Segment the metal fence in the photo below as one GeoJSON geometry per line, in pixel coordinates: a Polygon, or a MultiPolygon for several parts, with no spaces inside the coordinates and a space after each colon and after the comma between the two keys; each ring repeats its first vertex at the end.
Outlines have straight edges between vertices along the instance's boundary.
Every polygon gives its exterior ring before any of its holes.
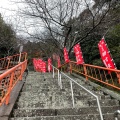
{"type": "Polygon", "coordinates": [[[97,102],[99,112],[101,120],[103,120],[103,117],[101,109],[100,104],[98,97],[99,96],[97,96],[89,90],[84,87],[70,77],[64,73],[60,71],[60,70],[53,66],[53,79],[55,76],[55,72],[57,72],[58,82],[58,84],[62,90],[62,76],[66,77],[68,81],[69,79],[70,83],[72,97],[72,104],[74,108],[74,94],[73,87],[73,83],[77,85],[81,88],[83,89],[92,96],[95,97],[95,98],[97,102]]]}

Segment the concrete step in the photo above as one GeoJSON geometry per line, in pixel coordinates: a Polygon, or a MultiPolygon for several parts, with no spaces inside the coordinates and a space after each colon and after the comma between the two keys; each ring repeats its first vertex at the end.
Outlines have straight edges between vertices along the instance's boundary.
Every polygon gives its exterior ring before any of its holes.
{"type": "MultiPolygon", "coordinates": [[[[108,99],[104,100],[98,100],[100,101],[100,105],[103,106],[119,106],[120,105],[118,100],[116,100],[112,99],[114,100],[108,99]]],[[[88,104],[90,106],[97,106],[97,101],[95,100],[86,100],[85,104],[88,104]]]]}
{"type": "MultiPolygon", "coordinates": [[[[61,89],[55,85],[54,84],[52,85],[53,87],[48,86],[45,84],[44,83],[42,87],[36,86],[32,86],[24,87],[22,91],[24,92],[21,92],[21,95],[25,93],[25,92],[29,92],[24,95],[28,96],[26,95],[31,96],[29,94],[33,95],[32,96],[36,93],[39,93],[36,95],[41,95],[41,93],[45,93],[47,95],[52,94],[56,92],[56,94],[61,94],[65,95],[63,94],[71,95],[71,89],[69,88],[65,88],[61,89]]],[[[97,91],[90,91],[92,92],[98,96],[100,100],[101,99],[109,99],[112,98],[108,95],[104,95],[103,92],[97,91]]],[[[80,96],[84,94],[90,96],[90,94],[89,94],[85,91],[81,90],[83,89],[76,88],[78,89],[74,88],[73,91],[74,91],[74,95],[76,96],[80,95],[80,96]]]]}
{"type": "MultiPolygon", "coordinates": [[[[33,96],[28,99],[29,98],[22,98],[22,99],[20,98],[16,104],[16,107],[19,108],[27,107],[32,108],[30,107],[34,108],[38,107],[45,108],[62,108],[66,107],[67,108],[72,107],[72,98],[71,96],[67,96],[58,95],[54,96],[43,96],[45,97],[41,96],[33,96]]],[[[87,97],[89,96],[74,96],[74,101],[76,109],[78,107],[94,106],[97,106],[97,102],[96,99],[92,98],[90,97],[92,96],[87,97]]],[[[101,101],[100,99],[100,105],[103,106],[115,106],[119,105],[119,101],[115,100],[107,99],[106,100],[102,99],[101,101]]]]}
{"type": "MultiPolygon", "coordinates": [[[[28,91],[22,92],[21,91],[20,95],[21,100],[23,98],[27,98],[25,99],[29,98],[28,99],[33,97],[33,98],[37,96],[47,96],[45,97],[54,96],[58,96],[56,95],[60,96],[59,95],[67,96],[71,96],[71,91],[66,91],[62,89],[63,90],[57,89],[53,89],[55,90],[51,91],[48,89],[42,89],[38,91],[36,92],[37,91],[32,91],[26,92],[28,91]]],[[[77,92],[74,92],[74,96],[75,96],[80,99],[83,99],[88,97],[89,98],[95,98],[89,94],[88,93],[79,91],[80,92],[75,93],[77,92]]],[[[104,97],[103,98],[104,100],[104,97]]]]}
{"type": "Polygon", "coordinates": [[[22,92],[23,91],[30,91],[44,89],[58,89],[59,88],[56,84],[52,83],[54,84],[48,84],[44,83],[43,85],[43,83],[41,84],[37,83],[37,85],[28,84],[23,86],[22,92]]]}
{"type": "MultiPolygon", "coordinates": [[[[23,99],[23,98],[19,100],[18,101],[16,104],[17,108],[30,107],[30,108],[32,107],[36,108],[34,107],[50,108],[50,107],[52,108],[56,108],[56,107],[58,108],[63,107],[61,108],[67,107],[67,108],[72,106],[72,97],[70,96],[64,96],[59,95],[55,96],[51,96],[43,97],[39,96],[38,98],[38,96],[33,99],[32,98],[30,99],[23,99]]],[[[74,96],[75,100],[75,107],[78,107],[89,106],[89,102],[85,100],[87,99],[86,98],[90,100],[91,98],[92,100],[91,96],[87,97],[89,96],[85,96],[80,98],[80,96],[74,96]]],[[[92,103],[92,101],[90,105],[94,105],[92,103]]],[[[95,103],[94,100],[93,102],[95,103]]]]}
{"type": "MultiPolygon", "coordinates": [[[[55,92],[52,94],[47,94],[47,95],[44,93],[43,92],[39,94],[37,93],[33,94],[32,92],[31,95],[29,91],[29,93],[25,92],[22,92],[20,95],[19,100],[18,98],[19,101],[23,99],[23,100],[27,100],[36,98],[40,99],[43,98],[41,97],[46,98],[44,97],[49,98],[56,96],[57,97],[61,96],[62,99],[64,97],[71,98],[72,95],[70,94],[71,95],[65,94],[63,94],[60,92],[55,93],[55,92]]],[[[80,95],[74,95],[74,98],[77,100],[84,100],[89,99],[87,100],[92,99],[96,99],[92,96],[87,94],[82,94],[80,95]]]]}
{"type": "MultiPolygon", "coordinates": [[[[29,117],[20,117],[10,118],[10,120],[101,120],[99,114],[93,114],[95,115],[91,114],[86,114],[88,115],[62,115],[58,116],[60,115],[52,116],[43,116],[29,117]]],[[[114,120],[114,115],[109,113],[110,114],[103,115],[104,119],[105,120],[114,120]]]]}
{"type": "MultiPolygon", "coordinates": [[[[29,117],[44,116],[49,116],[64,115],[85,115],[92,114],[90,115],[99,114],[98,109],[97,107],[83,107],[81,108],[72,108],[56,109],[36,109],[30,108],[32,109],[24,108],[18,109],[14,109],[12,116],[13,117],[29,117]]],[[[112,114],[117,110],[119,109],[119,106],[114,106],[110,107],[101,107],[102,111],[103,114],[107,114],[111,113],[112,114]]]]}
{"type": "Polygon", "coordinates": [[[70,102],[63,100],[58,100],[54,102],[52,101],[46,100],[42,100],[44,101],[28,101],[30,102],[25,101],[27,102],[23,101],[25,102],[20,102],[16,103],[16,108],[40,108],[43,109],[41,108],[47,109],[52,108],[50,109],[61,108],[68,108],[72,107],[72,102],[70,102]]]}
{"type": "MultiPolygon", "coordinates": [[[[61,87],[59,87],[54,84],[50,85],[50,86],[46,84],[41,84],[40,86],[38,85],[39,86],[30,85],[23,87],[23,90],[21,91],[28,92],[32,92],[29,94],[35,93],[36,92],[40,94],[40,91],[42,93],[46,92],[44,93],[48,92],[48,94],[51,93],[51,94],[55,92],[56,91],[58,93],[67,94],[71,94],[71,89],[66,87],[67,88],[62,88],[62,90],[59,88],[61,87]]],[[[87,94],[90,95],[88,93],[81,88],[76,88],[78,87],[73,86],[73,90],[75,95],[87,94]]],[[[98,91],[90,91],[97,95],[100,99],[110,99],[110,96],[108,95],[105,96],[103,93],[104,92],[98,91]]]]}
{"type": "MultiPolygon", "coordinates": [[[[98,110],[97,103],[94,97],[92,96],[77,85],[73,83],[73,89],[75,102],[75,106],[73,109],[72,104],[72,99],[71,95],[70,82],[67,78],[62,76],[62,85],[63,89],[61,89],[58,85],[58,77],[56,73],[55,72],[55,77],[53,80],[52,75],[53,74],[47,73],[45,75],[38,72],[30,72],[25,82],[25,84],[16,103],[15,107],[11,116],[10,120],[100,120],[100,118],[98,110]]],[[[120,106],[119,101],[115,100],[116,99],[111,99],[109,95],[104,95],[102,91],[98,91],[98,89],[91,86],[86,82],[77,78],[72,77],[74,78],[73,79],[86,88],[90,90],[99,97],[100,101],[100,104],[104,118],[104,120],[114,120],[113,114],[116,110],[120,109],[120,106]]]]}
{"type": "MultiPolygon", "coordinates": [[[[51,82],[56,83],[57,83],[56,86],[58,84],[58,80],[55,78],[54,80],[50,74],[49,73],[47,77],[47,75],[45,76],[46,78],[45,79],[47,80],[44,81],[43,77],[44,79],[43,75],[40,75],[39,73],[38,77],[36,76],[37,77],[33,77],[36,75],[32,74],[34,75],[30,77],[32,79],[28,79],[26,83],[27,84],[32,84],[33,86],[38,85],[40,86],[41,84],[41,81],[47,84],[47,82],[50,86],[51,84],[51,82]],[[41,76],[42,79],[41,80],[39,76],[41,76]],[[40,85],[39,84],[40,82],[40,85]]],[[[87,85],[87,81],[86,83],[77,78],[73,78],[75,77],[68,75],[71,77],[76,81],[86,87],[91,90],[94,88],[88,84],[87,85]]],[[[70,83],[68,79],[66,78],[62,78],[63,87],[65,88],[70,87],[70,83]]],[[[75,88],[79,86],[73,84],[73,88],[75,85],[75,88]]],[[[98,89],[97,87],[96,89],[98,89]]]]}
{"type": "MultiPolygon", "coordinates": [[[[54,85],[52,84],[58,85],[58,80],[56,79],[49,79],[51,80],[45,79],[47,80],[33,80],[31,81],[27,80],[25,86],[23,87],[32,86],[30,85],[35,86],[39,86],[37,85],[42,86],[44,84],[48,85],[49,86],[54,85]]],[[[68,80],[62,80],[62,85],[64,88],[68,88],[69,87],[70,89],[70,81],[68,80]]],[[[73,87],[75,87],[75,88],[79,86],[73,83],[73,87]]],[[[86,86],[88,85],[84,83],[80,83],[82,84],[81,85],[86,86]]],[[[89,85],[89,87],[90,87],[90,86],[89,85]]]]}

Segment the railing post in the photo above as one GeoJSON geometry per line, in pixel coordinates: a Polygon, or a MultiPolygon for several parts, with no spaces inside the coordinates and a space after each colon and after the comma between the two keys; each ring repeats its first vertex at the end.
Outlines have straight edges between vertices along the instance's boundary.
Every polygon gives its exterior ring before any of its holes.
{"type": "Polygon", "coordinates": [[[54,77],[54,66],[53,68],[53,79],[54,77]]]}
{"type": "Polygon", "coordinates": [[[12,83],[14,78],[14,73],[13,71],[10,78],[10,82],[8,90],[8,96],[6,98],[6,105],[8,105],[10,97],[11,89],[12,87],[12,83]]]}
{"type": "Polygon", "coordinates": [[[1,66],[3,68],[4,68],[5,60],[6,60],[5,58],[1,66]]]}
{"type": "Polygon", "coordinates": [[[22,62],[21,61],[21,53],[20,51],[19,59],[18,63],[22,62]]]}
{"type": "Polygon", "coordinates": [[[120,110],[116,110],[114,113],[115,120],[118,120],[118,116],[120,115],[120,110]]]}
{"type": "Polygon", "coordinates": [[[86,79],[87,81],[88,79],[87,74],[87,70],[85,65],[83,64],[84,71],[86,79]]]}
{"type": "Polygon", "coordinates": [[[96,99],[97,101],[99,112],[101,120],[104,120],[103,117],[100,105],[98,97],[96,99]]]}
{"type": "Polygon", "coordinates": [[[62,84],[61,75],[61,71],[59,76],[60,86],[61,90],[62,88],[62,84]]]}
{"type": "Polygon", "coordinates": [[[72,102],[74,108],[74,95],[73,90],[72,81],[70,81],[71,90],[72,96],[72,102]]]}
{"type": "Polygon", "coordinates": [[[70,74],[72,74],[72,64],[73,63],[69,62],[70,68],[70,74]]]}
{"type": "Polygon", "coordinates": [[[120,83],[120,73],[116,73],[117,75],[119,85],[120,83]]]}
{"type": "Polygon", "coordinates": [[[10,59],[11,58],[7,58],[8,61],[7,68],[5,69],[9,69],[10,59]]]}
{"type": "Polygon", "coordinates": [[[27,58],[27,53],[25,53],[25,61],[27,58]]]}
{"type": "Polygon", "coordinates": [[[59,69],[58,71],[58,83],[59,87],[60,85],[59,76],[60,78],[59,73],[59,69]]]}
{"type": "Polygon", "coordinates": [[[21,71],[20,80],[22,80],[23,72],[24,74],[25,63],[23,64],[22,64],[21,68],[22,66],[21,71]]]}

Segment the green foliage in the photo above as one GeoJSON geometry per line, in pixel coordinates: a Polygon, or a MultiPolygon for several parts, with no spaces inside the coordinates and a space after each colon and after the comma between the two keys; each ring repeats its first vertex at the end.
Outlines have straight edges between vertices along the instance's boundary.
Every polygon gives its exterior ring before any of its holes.
{"type": "MultiPolygon", "coordinates": [[[[85,63],[92,64],[100,66],[104,66],[103,62],[101,60],[100,53],[99,55],[98,43],[104,35],[105,37],[105,39],[108,45],[108,47],[115,62],[118,69],[120,69],[120,2],[116,0],[115,1],[107,0],[95,0],[95,4],[93,7],[93,12],[95,12],[95,9],[100,8],[100,14],[95,14],[97,15],[93,17],[94,14],[91,15],[90,9],[86,9],[82,12],[80,14],[78,17],[68,21],[68,25],[70,23],[72,23],[72,28],[71,33],[69,36],[69,38],[68,43],[72,43],[75,37],[75,44],[78,40],[79,41],[85,62],[85,63]],[[75,36],[75,31],[79,32],[78,33],[76,39],[75,36]],[[97,24],[101,19],[101,22],[97,25],[97,24]],[[107,14],[104,13],[108,10],[107,14]],[[97,26],[95,27],[96,24],[97,26]],[[106,10],[105,8],[106,6],[106,10]],[[105,18],[102,18],[103,17],[105,18]]],[[[67,44],[67,47],[69,47],[69,44],[67,44]]],[[[76,56],[71,56],[74,57],[76,56]]]]}
{"type": "Polygon", "coordinates": [[[14,52],[14,47],[16,46],[17,42],[16,41],[16,37],[15,33],[10,25],[6,24],[0,14],[0,58],[11,54],[14,52]]]}
{"type": "Polygon", "coordinates": [[[113,26],[113,28],[111,29],[106,37],[106,41],[110,50],[112,56],[115,62],[118,69],[120,69],[120,24],[113,26]]]}

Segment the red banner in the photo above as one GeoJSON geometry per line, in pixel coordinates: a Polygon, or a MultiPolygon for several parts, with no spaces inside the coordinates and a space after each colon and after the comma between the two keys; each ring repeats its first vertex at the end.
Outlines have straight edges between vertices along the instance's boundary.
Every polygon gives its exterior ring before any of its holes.
{"type": "Polygon", "coordinates": [[[42,62],[42,59],[37,59],[33,58],[33,62],[34,68],[37,72],[44,72],[45,74],[46,70],[46,64],[43,60],[42,62]]]}
{"type": "Polygon", "coordinates": [[[46,62],[43,61],[42,64],[41,70],[44,74],[46,71],[46,62]]]}
{"type": "Polygon", "coordinates": [[[82,54],[81,48],[79,44],[76,44],[74,47],[74,51],[76,58],[77,64],[83,64],[84,62],[82,54]]]}
{"type": "Polygon", "coordinates": [[[68,52],[66,48],[64,48],[64,58],[66,63],[67,63],[71,60],[69,60],[68,52]]]}
{"type": "Polygon", "coordinates": [[[109,53],[110,53],[108,49],[107,45],[103,37],[98,44],[100,55],[102,60],[104,64],[107,68],[116,69],[115,65],[112,58],[109,53]]]}
{"type": "Polygon", "coordinates": [[[60,59],[59,55],[57,59],[58,67],[58,69],[61,65],[60,59]]]}
{"type": "Polygon", "coordinates": [[[52,70],[52,62],[51,58],[48,58],[48,71],[51,72],[52,70]]]}

